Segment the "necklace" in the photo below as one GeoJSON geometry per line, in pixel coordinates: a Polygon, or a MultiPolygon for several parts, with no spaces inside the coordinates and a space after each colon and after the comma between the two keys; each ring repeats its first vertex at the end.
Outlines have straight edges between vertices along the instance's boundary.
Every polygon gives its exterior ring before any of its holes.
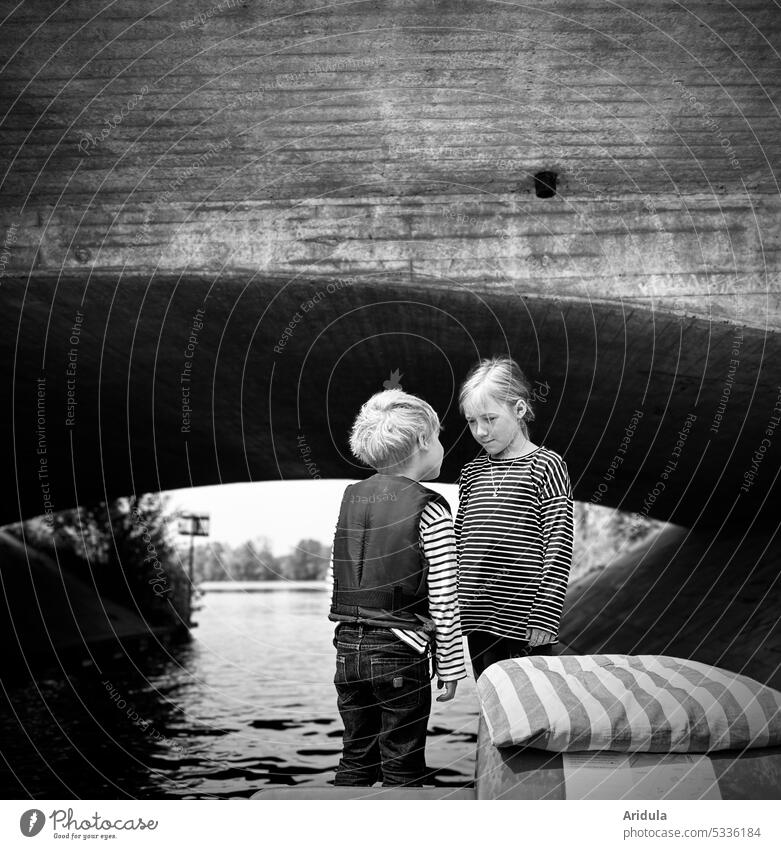
{"type": "MultiPolygon", "coordinates": [[[[503,484],[506,479],[509,472],[513,467],[516,461],[525,458],[528,454],[534,452],[528,452],[512,458],[497,486],[494,475],[494,465],[489,456],[489,465],[491,480],[491,484],[494,498],[498,497],[498,490],[503,484]]],[[[528,446],[529,442],[528,438],[525,438],[523,442],[522,450],[528,446]]],[[[511,446],[508,445],[505,451],[510,449],[511,446]]]]}
{"type": "MultiPolygon", "coordinates": [[[[498,487],[494,478],[493,464],[489,456],[489,466],[491,478],[491,482],[494,498],[498,497],[498,488],[501,487],[506,479],[509,472],[517,460],[527,455],[523,454],[521,456],[515,457],[505,470],[504,474],[500,481],[498,487]]],[[[518,436],[523,436],[523,433],[519,426],[518,432],[511,442],[501,453],[510,449],[518,436]]],[[[523,443],[522,448],[525,448],[529,442],[528,437],[523,439],[523,443]]]]}
{"type": "Polygon", "coordinates": [[[497,485],[494,476],[494,467],[492,462],[489,458],[489,465],[493,495],[494,498],[498,497],[498,490],[503,484],[510,470],[519,458],[514,458],[512,460],[505,470],[504,474],[500,480],[498,486],[497,485]]]}

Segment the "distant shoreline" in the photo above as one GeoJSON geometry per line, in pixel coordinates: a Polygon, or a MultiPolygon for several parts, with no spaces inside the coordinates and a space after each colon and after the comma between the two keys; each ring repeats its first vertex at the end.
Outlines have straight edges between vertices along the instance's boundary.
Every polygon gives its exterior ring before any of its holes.
{"type": "Polygon", "coordinates": [[[203,581],[195,587],[203,593],[220,592],[261,592],[285,590],[306,591],[324,591],[329,588],[325,580],[308,580],[296,581],[276,580],[274,581],[203,581]]]}

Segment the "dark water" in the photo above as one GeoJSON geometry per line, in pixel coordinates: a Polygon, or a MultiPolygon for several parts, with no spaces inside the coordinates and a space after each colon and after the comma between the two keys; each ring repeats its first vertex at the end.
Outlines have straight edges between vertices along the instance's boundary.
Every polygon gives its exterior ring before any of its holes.
{"type": "MultiPolygon", "coordinates": [[[[327,620],[328,595],[322,588],[292,589],[283,584],[257,593],[206,593],[191,643],[170,647],[154,646],[132,658],[120,655],[84,664],[66,674],[58,670],[28,682],[5,683],[0,708],[0,791],[5,798],[167,798],[246,797],[265,786],[323,785],[330,782],[339,756],[342,726],[336,710],[333,677],[332,623],[327,620]]],[[[461,681],[455,701],[433,708],[426,756],[436,785],[457,786],[472,782],[478,706],[472,680],[461,681]]]]}

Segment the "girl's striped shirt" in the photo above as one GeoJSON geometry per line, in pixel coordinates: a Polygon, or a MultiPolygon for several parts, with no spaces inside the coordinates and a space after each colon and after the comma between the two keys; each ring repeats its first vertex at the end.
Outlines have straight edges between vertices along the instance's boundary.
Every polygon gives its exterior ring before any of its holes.
{"type": "Polygon", "coordinates": [[[559,455],[543,446],[522,457],[497,461],[485,452],[465,466],[459,479],[459,506],[455,526],[459,564],[459,600],[463,632],[484,631],[500,636],[526,640],[526,628],[543,629],[557,635],[571,564],[573,541],[573,498],[566,465],[559,455]]]}
{"type": "MultiPolygon", "coordinates": [[[[421,549],[429,564],[427,579],[429,599],[429,612],[435,627],[435,655],[437,676],[444,681],[453,681],[466,678],[458,597],[456,548],[453,521],[448,511],[442,506],[432,501],[422,511],[419,524],[419,537],[421,549]]],[[[423,631],[389,628],[393,633],[421,654],[425,652],[430,642],[430,636],[423,631]]],[[[333,582],[333,560],[331,560],[328,578],[331,587],[333,582]]]]}

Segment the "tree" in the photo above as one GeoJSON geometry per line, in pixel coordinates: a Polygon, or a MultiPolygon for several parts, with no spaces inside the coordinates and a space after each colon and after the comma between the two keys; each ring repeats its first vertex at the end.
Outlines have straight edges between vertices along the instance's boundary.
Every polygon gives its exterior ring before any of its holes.
{"type": "Polygon", "coordinates": [[[197,584],[203,581],[220,581],[228,579],[227,571],[233,559],[233,550],[229,544],[218,541],[210,541],[194,547],[194,579],[197,584]]]}
{"type": "Polygon", "coordinates": [[[194,570],[196,582],[203,581],[252,581],[275,580],[280,578],[279,569],[280,563],[271,550],[270,540],[266,537],[260,536],[235,548],[226,543],[216,541],[197,546],[194,553],[194,570]]]}
{"type": "Polygon", "coordinates": [[[28,544],[47,550],[76,575],[95,584],[99,592],[133,608],[137,607],[152,621],[161,623],[183,617],[189,579],[183,572],[174,540],[173,524],[178,517],[176,513],[168,513],[168,498],[159,494],[146,493],[78,507],[53,514],[51,524],[38,519],[23,523],[25,540],[28,544]]]}
{"type": "Polygon", "coordinates": [[[297,544],[292,552],[282,559],[281,571],[284,578],[295,581],[302,580],[318,580],[324,578],[328,569],[331,548],[314,539],[304,539],[297,544]]]}

